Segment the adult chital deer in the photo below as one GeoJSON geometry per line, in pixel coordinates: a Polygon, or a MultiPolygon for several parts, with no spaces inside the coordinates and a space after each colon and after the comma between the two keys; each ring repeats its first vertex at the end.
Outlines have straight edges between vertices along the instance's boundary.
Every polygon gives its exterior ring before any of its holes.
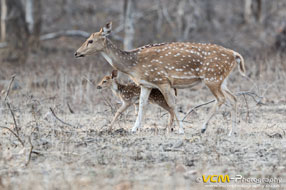
{"type": "Polygon", "coordinates": [[[202,133],[206,130],[209,122],[219,107],[225,102],[226,98],[232,102],[234,113],[231,114],[233,123],[231,132],[234,130],[236,123],[236,97],[227,89],[227,78],[238,63],[240,74],[245,75],[245,69],[243,57],[238,53],[234,51],[217,45],[212,44],[182,43],[184,42],[167,43],[148,45],[129,51],[123,51],[116,47],[107,37],[111,31],[112,25],[109,23],[98,32],[92,34],[82,45],[75,54],[76,57],[82,57],[100,52],[103,57],[116,69],[128,75],[136,84],[141,86],[139,106],[139,112],[135,124],[132,129],[134,133],[141,125],[145,106],[152,88],[158,88],[164,96],[168,104],[174,111],[176,119],[180,126],[179,133],[184,133],[182,124],[178,118],[178,114],[175,108],[174,97],[171,88],[186,88],[191,87],[202,81],[211,91],[217,100],[206,119],[202,128],[202,133]]]}
{"type": "MultiPolygon", "coordinates": [[[[120,114],[122,113],[128,108],[132,105],[134,105],[136,110],[140,94],[140,87],[133,83],[127,84],[122,84],[118,82],[116,78],[117,76],[117,70],[113,70],[111,75],[104,76],[102,80],[98,83],[97,88],[98,89],[105,89],[110,88],[115,95],[119,97],[122,103],[121,107],[118,109],[111,123],[110,128],[111,129],[114,123],[120,114]]],[[[154,104],[158,105],[164,109],[169,112],[169,121],[167,129],[168,133],[169,132],[173,123],[174,117],[174,112],[170,106],[167,103],[164,98],[164,97],[161,92],[157,89],[152,89],[149,97],[149,101],[154,104]]]]}

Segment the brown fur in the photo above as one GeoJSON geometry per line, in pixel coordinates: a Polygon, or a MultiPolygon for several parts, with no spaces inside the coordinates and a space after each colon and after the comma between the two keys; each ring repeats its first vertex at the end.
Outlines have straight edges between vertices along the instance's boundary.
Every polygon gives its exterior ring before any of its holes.
{"type": "MultiPolygon", "coordinates": [[[[239,70],[240,74],[245,75],[245,69],[243,57],[238,53],[232,50],[213,44],[207,44],[179,42],[158,44],[149,45],[129,51],[124,51],[117,48],[106,36],[111,32],[111,22],[98,32],[91,35],[76,52],[75,56],[79,57],[100,52],[111,65],[116,69],[127,74],[136,84],[141,86],[140,105],[139,113],[135,124],[132,130],[135,132],[137,128],[141,126],[141,122],[144,115],[144,108],[152,88],[156,88],[160,90],[169,106],[173,109],[180,128],[179,132],[183,133],[182,123],[179,122],[178,115],[175,108],[174,96],[171,92],[171,88],[183,88],[192,87],[201,82],[205,83],[216,98],[217,101],[203,125],[202,133],[206,130],[209,121],[215,113],[218,107],[224,103],[226,98],[233,103],[235,111],[236,109],[236,98],[227,88],[227,78],[233,69],[239,64],[239,70]],[[89,40],[93,40],[92,44],[87,43],[89,40]]],[[[233,129],[236,120],[233,117],[233,129]]]]}
{"type": "MultiPolygon", "coordinates": [[[[118,74],[113,71],[111,76],[104,76],[103,78],[98,84],[97,88],[100,89],[104,89],[109,88],[112,90],[114,94],[120,98],[122,103],[122,108],[119,108],[115,115],[113,119],[110,127],[112,127],[114,123],[118,116],[122,113],[129,107],[134,104],[136,110],[140,94],[140,87],[138,87],[135,83],[125,84],[126,85],[119,83],[116,79],[117,75],[118,74]]],[[[158,105],[167,111],[168,111],[170,115],[168,127],[168,131],[169,131],[171,126],[172,126],[174,118],[174,113],[171,107],[169,107],[162,94],[158,89],[152,89],[152,90],[149,97],[149,101],[154,104],[158,105]]]]}

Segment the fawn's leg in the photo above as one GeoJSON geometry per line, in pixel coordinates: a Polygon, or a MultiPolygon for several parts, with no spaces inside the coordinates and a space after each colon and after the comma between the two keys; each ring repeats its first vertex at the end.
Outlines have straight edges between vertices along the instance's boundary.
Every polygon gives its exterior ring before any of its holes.
{"type": "Polygon", "coordinates": [[[208,124],[211,119],[215,114],[218,109],[225,101],[225,97],[221,89],[221,84],[219,83],[206,83],[206,84],[209,88],[214,96],[216,97],[216,101],[215,103],[209,112],[203,125],[201,131],[201,133],[204,133],[206,130],[208,126],[208,124]]]}
{"type": "Polygon", "coordinates": [[[173,94],[173,90],[169,84],[163,84],[165,85],[161,85],[160,84],[159,89],[164,96],[165,99],[168,105],[173,111],[176,119],[179,126],[179,134],[183,134],[184,132],[183,126],[181,121],[179,119],[178,114],[176,110],[175,102],[175,98],[173,94]]]}
{"type": "Polygon", "coordinates": [[[132,129],[132,132],[136,132],[137,129],[141,127],[142,120],[144,116],[145,107],[148,101],[148,100],[151,90],[152,89],[141,86],[140,98],[139,103],[139,110],[136,121],[132,129]]]}
{"type": "Polygon", "coordinates": [[[114,123],[120,114],[124,112],[127,108],[131,106],[131,103],[127,102],[123,102],[123,103],[119,109],[117,111],[112,121],[110,126],[110,130],[111,130],[113,125],[114,125],[114,123]]]}
{"type": "Polygon", "coordinates": [[[167,102],[159,102],[161,103],[154,102],[156,103],[161,107],[167,111],[169,112],[169,119],[167,128],[167,132],[168,134],[171,130],[172,132],[172,125],[174,121],[174,112],[172,108],[168,106],[167,102]]]}
{"type": "Polygon", "coordinates": [[[173,131],[172,124],[173,126],[174,118],[174,112],[171,108],[167,110],[169,113],[168,129],[169,133],[171,131],[173,131]]]}

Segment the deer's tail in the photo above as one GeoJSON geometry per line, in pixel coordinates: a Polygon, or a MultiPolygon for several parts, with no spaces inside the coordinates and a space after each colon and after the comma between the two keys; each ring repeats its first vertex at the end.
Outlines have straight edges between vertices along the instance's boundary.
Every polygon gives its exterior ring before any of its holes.
{"type": "Polygon", "coordinates": [[[238,65],[238,67],[239,71],[242,76],[246,76],[245,66],[243,57],[238,53],[236,52],[234,52],[235,60],[238,65]]]}

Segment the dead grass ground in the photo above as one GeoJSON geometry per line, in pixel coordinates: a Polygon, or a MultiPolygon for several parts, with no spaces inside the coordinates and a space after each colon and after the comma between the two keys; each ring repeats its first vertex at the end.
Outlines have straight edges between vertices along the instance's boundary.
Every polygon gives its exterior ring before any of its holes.
{"type": "MultiPolygon", "coordinates": [[[[112,69],[98,63],[104,63],[98,55],[86,59],[76,60],[71,56],[73,50],[60,51],[61,47],[49,49],[48,42],[44,53],[30,56],[29,64],[24,67],[14,68],[2,67],[0,86],[2,92],[0,110],[0,126],[9,128],[15,131],[15,126],[8,108],[4,101],[5,94],[11,75],[17,73],[8,98],[19,127],[19,136],[24,143],[23,147],[12,133],[5,129],[0,129],[0,189],[7,189],[189,189],[205,189],[208,185],[196,181],[197,177],[213,174],[234,176],[241,175],[246,178],[262,178],[269,177],[281,178],[283,182],[271,189],[285,189],[286,155],[285,143],[286,115],[286,79],[284,66],[285,60],[276,55],[268,58],[246,59],[247,71],[252,81],[240,77],[235,69],[229,80],[229,88],[234,92],[251,91],[262,97],[261,104],[257,104],[250,96],[239,96],[238,123],[238,135],[234,137],[226,136],[231,126],[229,111],[230,106],[223,106],[220,111],[212,120],[205,135],[200,135],[200,128],[210,105],[202,107],[191,113],[184,124],[185,128],[185,136],[174,133],[167,135],[164,130],[167,123],[167,113],[152,104],[148,108],[145,127],[136,134],[130,134],[129,131],[136,119],[133,110],[129,109],[116,124],[113,132],[109,133],[106,129],[112,118],[115,110],[119,107],[118,101],[113,97],[110,91],[99,91],[91,84],[85,81],[85,77],[95,82],[112,69]],[[60,122],[51,114],[50,107],[54,110],[57,116],[71,125],[66,125],[60,122]],[[33,147],[30,159],[31,143],[33,147]],[[74,112],[69,111],[68,104],[74,112]],[[60,55],[65,56],[63,60],[60,55]]],[[[177,103],[181,118],[192,107],[213,99],[208,89],[203,87],[196,90],[185,89],[178,92],[177,103]]],[[[252,189],[260,189],[268,183],[256,186],[236,186],[237,189],[247,188],[252,189]]],[[[231,187],[223,186],[216,189],[228,189],[231,187]]]]}

